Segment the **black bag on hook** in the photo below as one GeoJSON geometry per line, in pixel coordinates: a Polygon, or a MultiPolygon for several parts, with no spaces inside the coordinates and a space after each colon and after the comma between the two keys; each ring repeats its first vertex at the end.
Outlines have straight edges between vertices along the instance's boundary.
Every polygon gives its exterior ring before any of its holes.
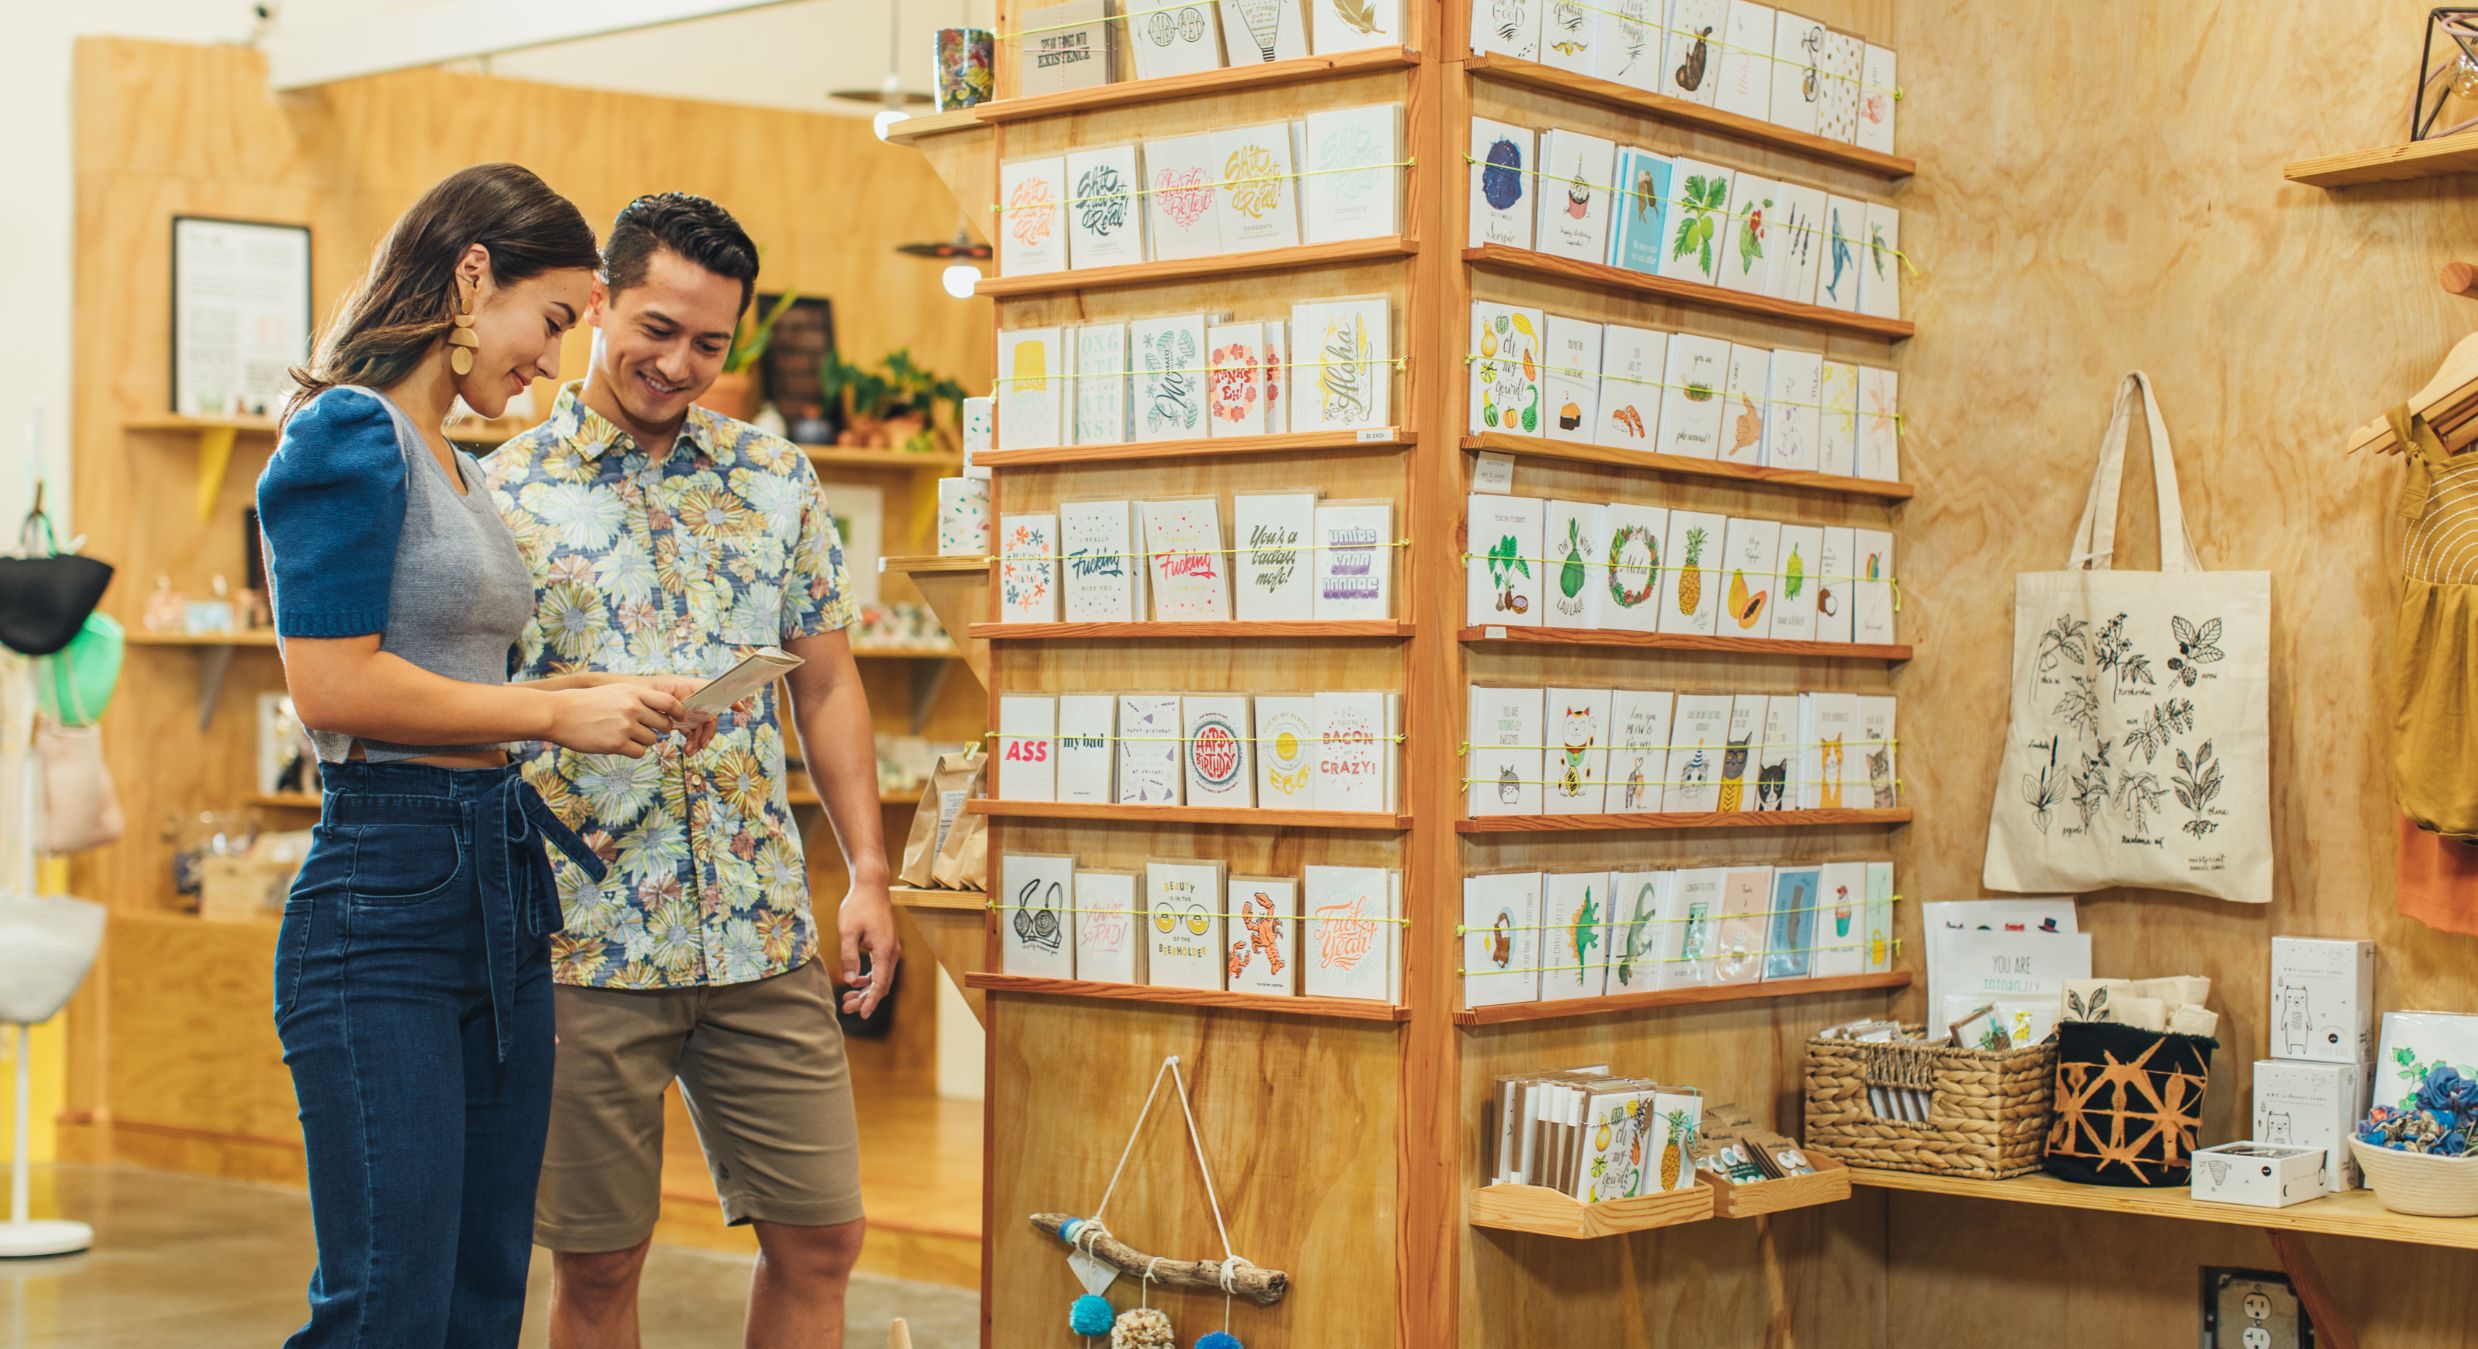
{"type": "Polygon", "coordinates": [[[24,556],[0,557],[0,644],[29,657],[49,656],[63,649],[76,637],[108,588],[114,569],[108,564],[85,555],[61,553],[38,487],[34,505],[21,528],[20,541],[24,556]],[[36,553],[38,526],[43,552],[36,553]]]}

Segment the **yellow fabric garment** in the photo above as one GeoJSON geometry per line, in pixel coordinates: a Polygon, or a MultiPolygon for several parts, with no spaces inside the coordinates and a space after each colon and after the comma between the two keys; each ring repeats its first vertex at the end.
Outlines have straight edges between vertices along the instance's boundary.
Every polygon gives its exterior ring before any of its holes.
{"type": "Polygon", "coordinates": [[[2472,765],[2472,733],[2478,730],[2478,455],[2458,464],[2446,453],[2431,428],[2404,408],[2395,408],[2390,417],[2410,460],[2399,511],[2411,520],[2401,552],[2402,583],[2392,661],[2393,767],[2402,812],[2421,827],[2450,837],[2478,838],[2478,768],[2472,765]]]}

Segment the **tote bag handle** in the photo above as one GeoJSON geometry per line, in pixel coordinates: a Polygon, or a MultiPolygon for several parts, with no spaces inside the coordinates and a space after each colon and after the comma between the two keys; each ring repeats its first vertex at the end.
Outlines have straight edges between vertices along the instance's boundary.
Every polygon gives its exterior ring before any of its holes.
{"type": "Polygon", "coordinates": [[[2075,548],[2066,565],[2068,570],[2111,569],[2127,433],[2134,404],[2139,400],[2145,414],[2151,450],[2160,533],[2160,570],[2164,572],[2202,571],[2185,530],[2180,493],[2170,440],[2147,376],[2139,371],[2126,374],[2120,382],[2110,422],[2101,445],[2096,469],[2077,531],[2075,548]]]}

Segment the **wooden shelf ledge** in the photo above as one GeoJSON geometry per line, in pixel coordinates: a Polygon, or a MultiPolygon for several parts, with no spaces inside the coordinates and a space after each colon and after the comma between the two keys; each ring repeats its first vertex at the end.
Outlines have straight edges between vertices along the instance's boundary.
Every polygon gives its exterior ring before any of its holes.
{"type": "Polygon", "coordinates": [[[976,622],[969,626],[970,638],[993,641],[1106,639],[1164,640],[1365,639],[1399,640],[1411,637],[1414,625],[1406,620],[1368,620],[1360,621],[1235,621],[1019,623],[976,622]]]}
{"type": "Polygon", "coordinates": [[[2213,1223],[2265,1230],[2339,1236],[2478,1251],[2478,1219],[2423,1217],[2385,1210],[2370,1190],[2346,1191],[2278,1209],[2196,1201],[2185,1188],[2151,1190],[2074,1184],[2041,1174],[1993,1181],[1851,1167],[1853,1183],[1868,1188],[2213,1223]]]}
{"type": "Polygon", "coordinates": [[[1892,342],[1906,340],[1915,334],[1914,322],[1879,317],[1676,279],[1525,249],[1488,245],[1463,250],[1462,258],[1471,265],[1520,274],[1559,280],[1601,290],[1631,292],[1661,301],[1749,315],[1810,328],[1849,333],[1892,342]]]}
{"type": "Polygon", "coordinates": [[[124,430],[135,432],[167,432],[193,434],[209,431],[229,431],[241,434],[272,435],[278,432],[278,421],[272,417],[236,416],[212,416],[163,413],[130,416],[123,420],[124,430]]]}
{"type": "Polygon", "coordinates": [[[1395,47],[1277,61],[1146,80],[1131,80],[1054,94],[996,100],[971,109],[980,122],[998,124],[1062,115],[1194,99],[1354,75],[1406,69],[1420,62],[1417,51],[1395,47]]]}
{"type": "Polygon", "coordinates": [[[323,797],[322,793],[284,792],[280,793],[254,793],[246,798],[248,804],[257,807],[275,809],[322,809],[323,797]]]}
{"type": "Polygon", "coordinates": [[[967,107],[940,113],[910,115],[891,125],[883,137],[886,143],[909,146],[925,139],[952,133],[977,129],[983,125],[979,107],[967,107]]]}
{"type": "Polygon", "coordinates": [[[880,572],[910,575],[958,573],[985,573],[990,565],[987,556],[904,555],[880,558],[880,572]]]}
{"type": "Polygon", "coordinates": [[[992,451],[978,457],[975,462],[993,467],[1170,460],[1315,451],[1396,451],[1417,443],[1417,433],[1395,427],[1360,431],[1295,433],[1152,442],[1136,442],[992,451]]]}
{"type": "Polygon", "coordinates": [[[889,888],[892,901],[896,907],[954,912],[986,912],[989,896],[983,891],[934,889],[925,887],[895,886],[889,888]]]}
{"type": "Polygon", "coordinates": [[[1646,452],[1506,433],[1487,433],[1462,437],[1461,444],[1465,450],[1500,452],[1522,457],[1615,466],[1660,475],[1726,481],[1731,483],[1900,502],[1914,497],[1915,489],[1907,483],[1646,452]]]}
{"type": "Polygon", "coordinates": [[[1808,1160],[1817,1168],[1814,1174],[1736,1184],[1705,1172],[1698,1181],[1713,1190],[1715,1217],[1741,1219],[1848,1200],[1853,1192],[1850,1171],[1840,1161],[1809,1151],[1808,1160]]]}
{"type": "Polygon", "coordinates": [[[1684,1189],[1588,1205],[1552,1187],[1496,1184],[1471,1192],[1466,1205],[1469,1223],[1473,1226],[1579,1240],[1601,1238],[1706,1220],[1714,1216],[1714,1190],[1700,1181],[1684,1189]]]}
{"type": "Polygon", "coordinates": [[[2283,175],[2288,181],[2331,189],[2376,183],[2402,181],[2478,173],[2478,130],[2441,138],[2398,144],[2295,161],[2284,165],[2283,175]]]}
{"type": "Polygon", "coordinates": [[[243,647],[273,648],[278,645],[275,633],[268,629],[248,629],[229,633],[211,634],[165,633],[134,630],[127,632],[124,638],[126,644],[136,646],[185,647],[196,648],[243,647]]]}
{"type": "Polygon", "coordinates": [[[1769,811],[1626,813],[1559,815],[1482,816],[1458,819],[1454,826],[1461,835],[1516,834],[1567,831],[1688,831],[1735,829],[1805,829],[1903,826],[1913,821],[1909,808],[1876,809],[1832,808],[1769,811]]]}
{"type": "Polygon", "coordinates": [[[991,817],[1147,824],[1212,824],[1267,828],[1300,828],[1386,832],[1400,832],[1412,827],[1409,815],[1374,811],[1334,811],[994,800],[980,797],[966,802],[966,811],[991,817]]]}
{"type": "Polygon", "coordinates": [[[852,649],[855,659],[889,659],[938,660],[957,659],[961,653],[951,644],[921,644],[915,645],[857,646],[852,649]]]}
{"type": "Polygon", "coordinates": [[[1803,658],[1908,661],[1914,653],[1909,644],[1887,645],[1612,631],[1599,629],[1558,629],[1488,625],[1460,629],[1459,639],[1468,645],[1501,645],[1585,646],[1747,655],[1771,655],[1803,658]]]}
{"type": "Polygon", "coordinates": [[[975,285],[975,296],[999,299],[1130,286],[1182,282],[1287,269],[1394,259],[1414,255],[1420,250],[1417,241],[1403,236],[1384,237],[1211,255],[1196,258],[1006,276],[985,276],[975,285]]]}
{"type": "Polygon", "coordinates": [[[1480,1026],[1640,1012],[1660,1008],[1844,993],[1899,990],[1912,983],[1912,976],[1903,970],[1864,974],[1671,989],[1544,1002],[1514,1003],[1457,1010],[1453,1018],[1457,1025],[1480,1026]]]}
{"type": "Polygon", "coordinates": [[[1409,1008],[1395,1004],[1330,997],[1291,997],[1210,990],[1055,979],[973,971],[966,978],[967,987],[994,992],[1256,1011],[1319,1018],[1391,1022],[1408,1021],[1409,1008]]]}
{"type": "Polygon", "coordinates": [[[1893,183],[1916,172],[1915,160],[1780,126],[1763,120],[1703,106],[1531,61],[1495,54],[1473,54],[1463,59],[1467,73],[1501,83],[1513,84],[1643,116],[1853,170],[1893,183]]]}
{"type": "Polygon", "coordinates": [[[798,446],[811,463],[819,466],[879,471],[932,472],[947,475],[960,474],[963,462],[959,453],[917,452],[832,445],[803,444],[798,446]]]}

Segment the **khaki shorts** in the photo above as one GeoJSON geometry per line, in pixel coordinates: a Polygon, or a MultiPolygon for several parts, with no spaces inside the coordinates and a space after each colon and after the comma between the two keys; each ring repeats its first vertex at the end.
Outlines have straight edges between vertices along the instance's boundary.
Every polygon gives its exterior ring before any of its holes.
{"type": "Polygon", "coordinates": [[[728,1221],[827,1227],[862,1217],[853,1096],[830,976],[816,959],[792,972],[747,984],[673,990],[625,991],[566,986],[556,988],[558,1047],[548,1143],[537,1199],[535,1240],[555,1252],[590,1253],[631,1249],[652,1235],[660,1212],[665,1090],[678,1079],[728,1221]]]}

